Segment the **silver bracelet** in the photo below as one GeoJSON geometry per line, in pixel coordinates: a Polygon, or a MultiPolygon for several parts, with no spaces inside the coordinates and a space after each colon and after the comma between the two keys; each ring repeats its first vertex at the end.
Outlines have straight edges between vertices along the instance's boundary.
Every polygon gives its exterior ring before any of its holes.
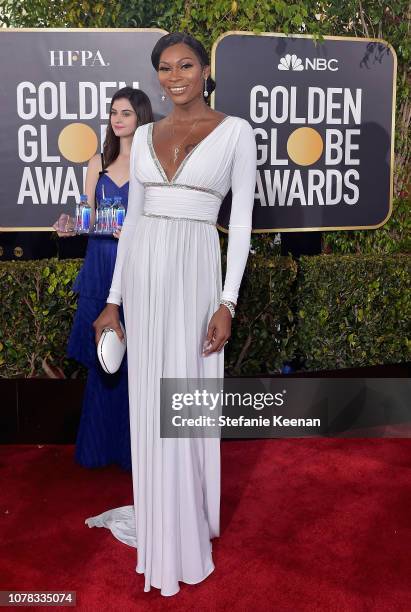
{"type": "Polygon", "coordinates": [[[229,310],[232,317],[232,319],[235,315],[235,308],[234,304],[230,301],[224,299],[220,299],[220,305],[222,305],[226,306],[229,310]]]}

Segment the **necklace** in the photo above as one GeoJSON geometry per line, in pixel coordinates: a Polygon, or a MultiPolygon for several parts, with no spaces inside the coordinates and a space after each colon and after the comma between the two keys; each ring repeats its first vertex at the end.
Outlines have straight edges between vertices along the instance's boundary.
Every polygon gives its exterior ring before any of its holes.
{"type": "MultiPolygon", "coordinates": [[[[201,117],[199,117],[194,123],[191,127],[182,141],[178,144],[172,147],[173,153],[173,160],[174,164],[175,164],[180,153],[181,148],[184,142],[196,126],[201,117]]],[[[172,122],[171,124],[172,128],[173,139],[174,141],[175,132],[174,127],[174,123],[172,122]]]]}

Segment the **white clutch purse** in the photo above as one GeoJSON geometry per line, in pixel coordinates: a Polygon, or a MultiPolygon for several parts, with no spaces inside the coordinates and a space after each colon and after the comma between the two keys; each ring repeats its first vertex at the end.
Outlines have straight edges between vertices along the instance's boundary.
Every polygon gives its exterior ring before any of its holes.
{"type": "Polygon", "coordinates": [[[103,331],[97,346],[97,352],[98,358],[103,369],[106,373],[113,374],[118,371],[124,356],[126,349],[126,336],[124,327],[120,321],[120,325],[124,335],[124,340],[120,340],[116,332],[110,328],[105,328],[103,331]]]}

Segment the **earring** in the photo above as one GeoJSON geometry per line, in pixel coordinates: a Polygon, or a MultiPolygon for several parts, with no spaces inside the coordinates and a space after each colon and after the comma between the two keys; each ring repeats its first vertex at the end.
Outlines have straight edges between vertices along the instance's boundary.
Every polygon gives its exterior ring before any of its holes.
{"type": "Polygon", "coordinates": [[[204,97],[206,97],[207,98],[209,94],[207,90],[207,80],[205,77],[204,84],[204,97]]]}
{"type": "Polygon", "coordinates": [[[161,96],[161,100],[164,102],[166,100],[166,96],[164,92],[164,89],[163,92],[161,96]]]}

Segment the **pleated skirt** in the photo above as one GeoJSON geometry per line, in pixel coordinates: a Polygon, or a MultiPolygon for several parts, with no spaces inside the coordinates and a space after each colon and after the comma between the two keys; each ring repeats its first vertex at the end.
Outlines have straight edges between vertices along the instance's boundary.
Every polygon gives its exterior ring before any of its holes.
{"type": "MultiPolygon", "coordinates": [[[[78,361],[88,368],[88,372],[82,407],[81,417],[76,440],[75,455],[76,461],[85,467],[96,468],[117,464],[127,471],[131,470],[128,388],[127,355],[123,360],[119,371],[113,375],[105,374],[98,361],[93,324],[106,305],[106,299],[111,283],[116,257],[118,240],[108,237],[90,237],[85,259],[73,286],[73,291],[79,294],[75,313],[67,347],[68,356],[78,361]]],[[[119,315],[124,322],[122,308],[119,315]]]]}
{"type": "Polygon", "coordinates": [[[138,223],[132,245],[123,264],[122,277],[123,304],[127,334],[131,450],[134,505],[113,509],[86,521],[88,525],[108,527],[119,540],[137,548],[137,572],[145,575],[144,591],[149,591],[151,586],[161,589],[161,595],[173,595],[179,591],[179,581],[194,584],[204,580],[214,569],[210,539],[219,535],[220,501],[220,440],[216,438],[160,438],[160,378],[224,378],[224,351],[203,357],[202,351],[209,321],[218,307],[221,290],[221,265],[218,232],[214,225],[193,220],[156,218],[143,216],[138,223]]]}

